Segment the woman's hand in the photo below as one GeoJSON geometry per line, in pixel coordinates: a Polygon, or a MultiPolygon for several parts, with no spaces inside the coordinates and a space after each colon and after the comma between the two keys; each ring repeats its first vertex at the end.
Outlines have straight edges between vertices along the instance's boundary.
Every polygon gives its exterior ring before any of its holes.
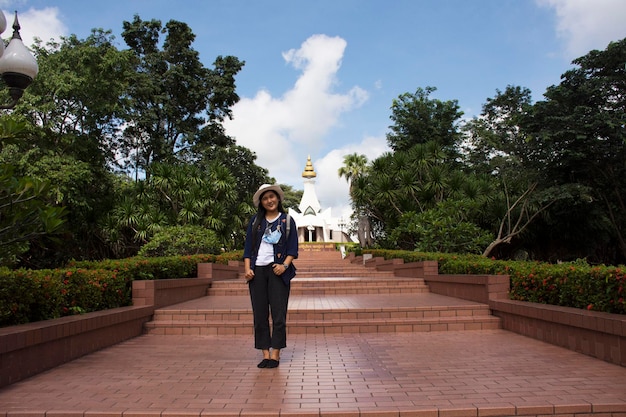
{"type": "Polygon", "coordinates": [[[245,278],[247,282],[251,281],[254,277],[255,275],[253,270],[251,269],[246,269],[245,274],[245,278]]]}
{"type": "Polygon", "coordinates": [[[282,264],[275,263],[272,267],[274,274],[278,276],[282,275],[286,270],[286,267],[282,264]]]}

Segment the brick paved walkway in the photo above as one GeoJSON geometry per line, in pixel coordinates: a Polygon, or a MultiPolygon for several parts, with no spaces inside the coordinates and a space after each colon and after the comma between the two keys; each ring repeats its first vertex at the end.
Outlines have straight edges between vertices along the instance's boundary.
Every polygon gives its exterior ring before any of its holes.
{"type": "Polygon", "coordinates": [[[578,414],[601,413],[605,416],[626,416],[626,368],[618,366],[502,330],[413,333],[313,335],[299,334],[290,336],[277,369],[257,369],[259,354],[252,346],[252,336],[171,336],[145,335],[92,354],[0,390],[0,416],[21,417],[79,416],[102,417],[290,416],[355,417],[361,416],[446,417],[562,414],[569,417],[578,414]]]}

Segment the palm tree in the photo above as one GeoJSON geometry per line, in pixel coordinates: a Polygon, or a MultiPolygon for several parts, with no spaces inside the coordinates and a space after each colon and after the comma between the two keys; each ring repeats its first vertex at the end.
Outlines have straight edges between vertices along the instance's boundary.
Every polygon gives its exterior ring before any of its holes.
{"type": "Polygon", "coordinates": [[[345,177],[347,182],[351,183],[351,180],[357,177],[361,176],[365,174],[367,169],[368,160],[366,156],[361,154],[353,153],[344,156],[344,166],[340,167],[338,171],[339,178],[345,177]]]}
{"type": "Polygon", "coordinates": [[[357,198],[360,193],[357,192],[356,185],[359,183],[363,183],[362,179],[367,175],[368,169],[368,160],[366,156],[361,154],[353,153],[344,156],[344,165],[338,169],[338,174],[340,178],[344,177],[349,184],[349,191],[352,202],[353,208],[358,220],[358,228],[357,233],[359,241],[362,247],[372,246],[372,241],[371,232],[369,219],[364,210],[364,205],[361,198],[357,198]]]}

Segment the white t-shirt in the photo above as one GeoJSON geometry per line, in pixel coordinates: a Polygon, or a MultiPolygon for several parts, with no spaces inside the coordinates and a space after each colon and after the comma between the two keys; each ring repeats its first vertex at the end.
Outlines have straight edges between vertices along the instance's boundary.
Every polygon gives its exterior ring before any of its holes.
{"type": "MultiPolygon", "coordinates": [[[[261,239],[261,241],[258,252],[256,262],[256,266],[266,266],[271,264],[275,262],[274,259],[274,251],[273,244],[268,243],[261,239]]],[[[278,216],[273,219],[269,220],[265,219],[268,223],[272,223],[281,217],[279,212],[278,216]]]]}

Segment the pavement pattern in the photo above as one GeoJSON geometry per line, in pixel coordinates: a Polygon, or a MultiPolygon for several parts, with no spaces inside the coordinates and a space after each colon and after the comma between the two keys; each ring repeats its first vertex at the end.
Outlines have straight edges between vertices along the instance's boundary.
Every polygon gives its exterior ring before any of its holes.
{"type": "Polygon", "coordinates": [[[279,368],[259,370],[260,352],[254,349],[252,335],[213,336],[207,335],[164,336],[147,334],[88,355],[0,390],[0,417],[197,417],[205,416],[296,417],[467,417],[566,415],[601,413],[605,416],[626,417],[626,368],[503,330],[411,333],[297,334],[288,336],[288,347],[282,351],[279,368]]]}

